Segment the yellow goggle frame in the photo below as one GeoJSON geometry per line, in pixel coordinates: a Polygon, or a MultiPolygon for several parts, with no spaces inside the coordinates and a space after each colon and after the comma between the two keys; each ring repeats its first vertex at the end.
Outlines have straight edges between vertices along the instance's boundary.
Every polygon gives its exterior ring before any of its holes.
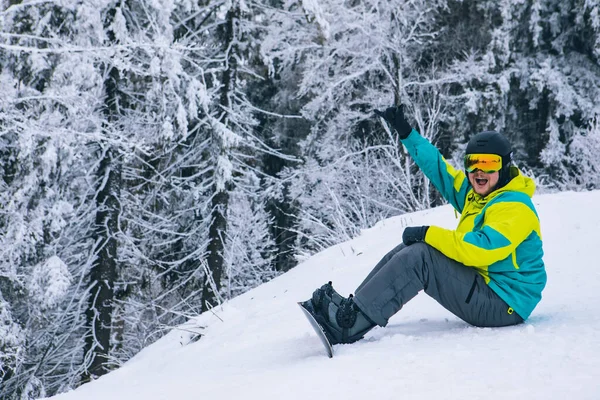
{"type": "Polygon", "coordinates": [[[464,166],[467,172],[471,173],[478,169],[486,173],[492,173],[498,171],[502,168],[502,157],[498,155],[494,154],[467,154],[464,158],[464,166]]]}

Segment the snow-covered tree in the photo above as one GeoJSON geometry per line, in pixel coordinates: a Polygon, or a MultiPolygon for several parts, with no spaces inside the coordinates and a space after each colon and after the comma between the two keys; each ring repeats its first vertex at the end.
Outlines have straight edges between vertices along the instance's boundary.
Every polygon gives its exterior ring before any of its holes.
{"type": "Polygon", "coordinates": [[[536,173],[548,175],[559,187],[578,187],[572,176],[579,174],[567,161],[572,157],[570,142],[576,137],[584,135],[600,112],[596,99],[600,93],[597,46],[600,29],[597,6],[588,1],[533,0],[525,2],[506,0],[485,2],[468,1],[455,5],[455,9],[476,17],[457,21],[454,27],[446,29],[447,43],[464,29],[480,33],[472,35],[471,48],[460,48],[466,54],[463,60],[458,59],[449,72],[464,78],[454,88],[449,110],[457,116],[454,122],[455,129],[470,133],[490,129],[504,130],[515,145],[515,157],[519,163],[533,167],[536,173]]]}
{"type": "Polygon", "coordinates": [[[438,140],[442,106],[439,99],[443,83],[452,82],[432,67],[435,61],[423,62],[428,47],[436,37],[435,17],[445,2],[372,1],[355,2],[337,1],[330,2],[308,1],[300,3],[286,2],[282,11],[274,12],[271,18],[277,26],[265,40],[264,57],[271,62],[273,73],[285,73],[296,68],[303,71],[297,94],[306,101],[301,113],[311,124],[311,133],[302,144],[307,162],[298,170],[290,170],[287,178],[293,183],[292,196],[300,208],[297,227],[299,252],[314,251],[354,236],[362,229],[385,217],[430,206],[436,199],[430,193],[428,185],[404,152],[398,150],[399,140],[373,117],[373,110],[404,103],[415,125],[428,139],[438,140]]]}
{"type": "Polygon", "coordinates": [[[592,190],[597,189],[600,185],[600,123],[600,117],[596,117],[590,124],[587,130],[582,132],[578,131],[570,142],[568,152],[569,156],[565,162],[572,170],[573,181],[577,186],[592,190]]]}
{"type": "MultiPolygon", "coordinates": [[[[0,382],[8,382],[14,375],[21,360],[19,360],[23,351],[24,337],[24,332],[20,325],[15,322],[14,318],[10,309],[10,305],[6,301],[0,292],[0,382]]],[[[6,277],[0,277],[0,281],[6,279],[6,277]]]]}
{"type": "Polygon", "coordinates": [[[82,232],[70,227],[73,220],[77,221],[73,226],[80,226],[82,215],[74,210],[87,211],[82,202],[85,192],[78,177],[85,172],[79,140],[89,132],[88,127],[93,124],[94,94],[94,80],[77,54],[70,60],[66,44],[73,32],[76,10],[47,2],[43,4],[15,3],[3,10],[1,56],[2,60],[0,130],[2,180],[0,236],[3,251],[0,260],[0,275],[6,279],[2,289],[5,300],[9,303],[13,318],[23,332],[22,346],[12,375],[4,377],[0,385],[0,395],[4,398],[38,398],[78,379],[78,365],[70,364],[74,358],[81,361],[82,314],[81,303],[85,288],[76,284],[83,273],[81,263],[71,263],[74,258],[85,259],[76,249],[86,238],[70,236],[68,232],[82,232]]]}
{"type": "MultiPolygon", "coordinates": [[[[247,181],[248,174],[253,174],[259,170],[258,158],[265,153],[277,155],[258,135],[256,130],[259,123],[255,115],[262,111],[250,102],[248,90],[252,83],[261,79],[262,69],[258,55],[258,44],[265,28],[263,2],[248,3],[236,0],[225,3],[202,2],[198,4],[181,3],[188,6],[191,11],[183,7],[178,12],[192,13],[193,17],[178,14],[178,20],[183,21],[176,30],[181,45],[188,49],[183,67],[195,96],[186,98],[186,115],[190,133],[188,141],[194,145],[180,148],[182,159],[186,160],[186,184],[196,188],[200,205],[197,216],[204,221],[209,221],[206,247],[199,247],[203,252],[196,260],[197,269],[203,277],[202,288],[202,310],[206,310],[219,302],[219,295],[224,277],[226,245],[228,234],[228,213],[231,193],[240,185],[247,181]],[[204,258],[206,268],[201,267],[204,258]]],[[[230,237],[237,237],[238,233],[232,232],[230,237]]]]}
{"type": "Polygon", "coordinates": [[[235,190],[231,192],[225,251],[225,269],[224,273],[225,281],[223,287],[224,297],[230,299],[275,277],[274,255],[275,243],[269,231],[269,226],[272,222],[265,208],[265,202],[261,198],[260,180],[252,174],[248,174],[245,182],[240,182],[235,190]]]}

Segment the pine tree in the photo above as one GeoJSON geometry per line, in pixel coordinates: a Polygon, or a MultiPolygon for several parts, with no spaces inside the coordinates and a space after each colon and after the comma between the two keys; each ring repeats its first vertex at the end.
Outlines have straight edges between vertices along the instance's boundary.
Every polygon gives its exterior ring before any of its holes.
{"type": "Polygon", "coordinates": [[[190,176],[188,183],[199,188],[199,196],[206,201],[198,213],[209,222],[207,244],[197,266],[203,272],[202,293],[202,312],[221,302],[220,294],[226,267],[224,257],[227,250],[227,236],[236,236],[237,232],[228,233],[229,221],[230,196],[240,183],[246,181],[248,175],[257,172],[260,166],[257,160],[262,154],[269,153],[277,156],[279,152],[271,150],[257,135],[258,120],[254,116],[261,111],[250,102],[248,89],[254,81],[260,79],[260,61],[257,44],[264,28],[257,22],[264,11],[262,2],[249,3],[235,0],[220,8],[211,2],[199,4],[193,18],[178,17],[188,22],[177,31],[186,47],[196,49],[188,55],[195,62],[184,66],[186,73],[196,81],[193,86],[200,94],[196,99],[187,98],[188,122],[191,143],[196,147],[186,147],[183,158],[194,157],[198,164],[185,173],[190,176]],[[210,36],[210,46],[198,41],[198,34],[210,36]],[[202,182],[197,181],[198,177],[202,177],[202,182]],[[206,261],[204,269],[202,259],[206,261]],[[204,71],[211,71],[210,76],[204,71]]]}

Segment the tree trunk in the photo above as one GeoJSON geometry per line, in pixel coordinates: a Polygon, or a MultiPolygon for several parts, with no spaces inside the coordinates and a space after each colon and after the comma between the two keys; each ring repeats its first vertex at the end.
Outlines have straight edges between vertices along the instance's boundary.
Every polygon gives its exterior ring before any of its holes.
{"type": "Polygon", "coordinates": [[[118,246],[116,237],[120,212],[119,199],[121,179],[121,173],[119,163],[114,156],[115,151],[110,149],[105,154],[100,164],[97,175],[100,186],[96,201],[97,208],[95,220],[95,231],[93,237],[96,244],[95,252],[96,256],[89,275],[90,290],[89,304],[86,314],[87,327],[91,330],[86,339],[85,354],[89,360],[89,367],[84,374],[83,380],[86,381],[103,375],[108,372],[107,362],[111,345],[111,332],[114,296],[114,284],[117,278],[117,250],[118,246]]]}
{"type": "MultiPolygon", "coordinates": [[[[119,230],[121,174],[121,167],[117,149],[110,147],[103,152],[97,174],[97,179],[95,228],[93,235],[95,246],[94,252],[96,256],[89,274],[90,293],[86,313],[86,322],[89,330],[84,349],[84,359],[88,360],[89,366],[82,378],[86,382],[109,372],[107,363],[111,346],[111,339],[113,306],[115,293],[114,286],[117,279],[117,252],[118,248],[117,235],[119,230]]],[[[118,89],[118,83],[120,78],[119,69],[111,67],[108,78],[105,82],[105,92],[104,113],[106,118],[105,129],[113,129],[118,120],[120,111],[120,101],[121,94],[118,89]]]]}
{"type": "Polygon", "coordinates": [[[212,202],[212,220],[209,229],[209,236],[208,257],[207,261],[209,270],[204,282],[202,297],[203,301],[202,307],[202,311],[208,310],[211,306],[215,304],[221,285],[221,280],[223,269],[224,260],[223,258],[225,242],[225,235],[227,224],[226,213],[228,205],[229,196],[226,191],[220,191],[214,195],[212,202]]]}
{"type": "MultiPolygon", "coordinates": [[[[202,311],[206,311],[216,302],[221,285],[224,260],[225,236],[227,224],[227,213],[229,197],[230,182],[223,182],[224,177],[218,176],[222,172],[215,167],[215,183],[212,204],[211,224],[209,228],[208,269],[204,282],[202,297],[202,311]]],[[[238,41],[237,34],[239,25],[240,11],[239,3],[235,2],[228,12],[222,33],[223,41],[223,48],[226,54],[226,67],[222,76],[220,101],[221,109],[225,110],[220,122],[227,126],[229,121],[228,113],[232,106],[232,98],[234,94],[238,70],[238,55],[239,49],[236,43],[238,41]]],[[[231,144],[217,134],[213,134],[214,146],[214,161],[217,165],[220,158],[230,158],[231,144]]]]}

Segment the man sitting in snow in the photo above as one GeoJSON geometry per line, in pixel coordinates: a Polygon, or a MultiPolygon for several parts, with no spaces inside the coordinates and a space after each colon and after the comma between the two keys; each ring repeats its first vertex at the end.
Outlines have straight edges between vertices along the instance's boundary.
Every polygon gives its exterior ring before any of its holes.
{"type": "Polygon", "coordinates": [[[329,283],[316,290],[311,299],[303,303],[323,328],[331,344],[351,343],[360,339],[375,325],[386,326],[389,319],[422,290],[464,321],[477,327],[498,327],[518,324],[527,319],[540,300],[546,280],[539,220],[531,198],[535,190],[535,183],[511,164],[511,146],[507,139],[498,132],[482,132],[472,137],[468,143],[464,160],[465,172],[452,168],[433,145],[409,125],[401,107],[391,107],[382,112],[375,112],[397,131],[402,142],[417,164],[445,198],[462,215],[455,231],[435,226],[407,227],[403,232],[401,244],[386,254],[349,298],[341,297],[329,283]]]}

